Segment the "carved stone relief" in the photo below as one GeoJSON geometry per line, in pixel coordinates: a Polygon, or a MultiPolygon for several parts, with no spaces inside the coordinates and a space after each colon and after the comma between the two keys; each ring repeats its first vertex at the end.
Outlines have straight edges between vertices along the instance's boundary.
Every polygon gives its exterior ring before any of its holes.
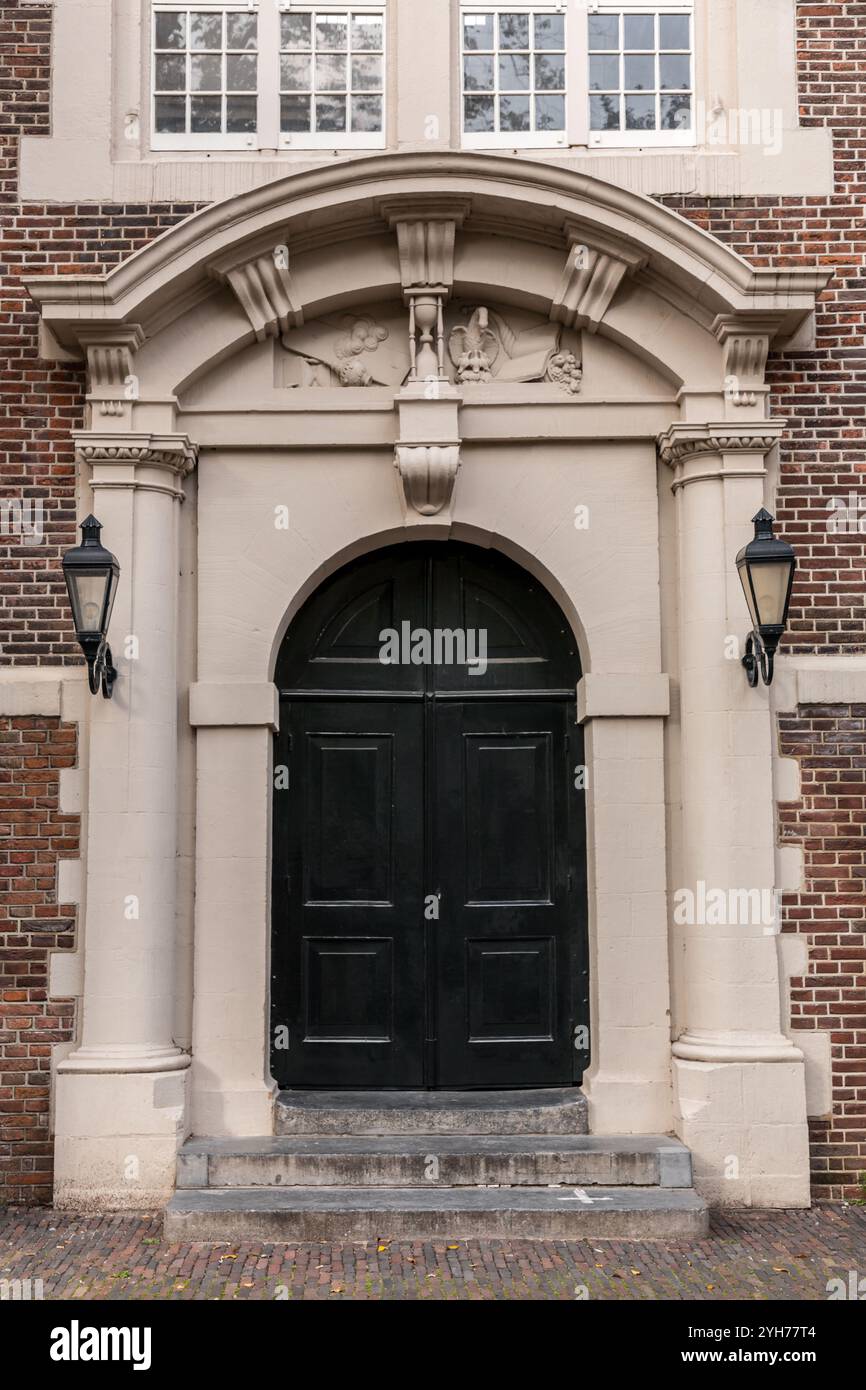
{"type": "Polygon", "coordinates": [[[579,334],[529,311],[510,308],[503,312],[487,305],[447,303],[429,295],[429,306],[423,296],[416,296],[408,306],[396,303],[369,306],[363,314],[322,317],[282,333],[275,384],[291,387],[352,387],[385,386],[397,389],[408,381],[433,379],[469,389],[478,384],[548,382],[571,396],[579,393],[582,375],[579,334]]]}

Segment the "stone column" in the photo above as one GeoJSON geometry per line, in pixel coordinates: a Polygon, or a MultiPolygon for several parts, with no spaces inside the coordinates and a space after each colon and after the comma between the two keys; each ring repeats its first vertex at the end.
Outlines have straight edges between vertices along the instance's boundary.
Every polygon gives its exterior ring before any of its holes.
{"type": "Polygon", "coordinates": [[[187,436],[99,432],[77,436],[78,457],[90,467],[95,511],[103,525],[103,541],[120,560],[121,574],[109,638],[119,675],[111,701],[96,697],[91,704],[84,951],[85,973],[78,1047],[58,1065],[56,1097],[56,1200],[65,1207],[141,1207],[161,1203],[172,1189],[175,1153],[185,1117],[185,1072],[190,1059],[173,1041],[177,828],[177,671],[178,508],[184,475],[195,465],[195,451],[187,436]]]}
{"type": "Polygon", "coordinates": [[[783,421],[754,420],[741,424],[674,425],[659,441],[662,458],[671,466],[677,502],[682,797],[681,856],[671,887],[674,950],[682,952],[683,1001],[672,1054],[677,1131],[694,1152],[697,1183],[714,1202],[731,1205],[809,1205],[803,1054],[782,1034],[777,922],[773,911],[775,822],[772,776],[773,725],[766,687],[749,688],[732,639],[742,645],[750,624],[733,560],[751,534],[750,518],[764,503],[765,456],[781,434],[783,421]]]}

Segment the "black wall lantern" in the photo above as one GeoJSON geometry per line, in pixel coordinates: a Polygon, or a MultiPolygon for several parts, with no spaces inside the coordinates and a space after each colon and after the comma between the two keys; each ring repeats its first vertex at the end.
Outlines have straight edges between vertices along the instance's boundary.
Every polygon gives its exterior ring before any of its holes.
{"type": "Polygon", "coordinates": [[[89,685],[93,695],[101,688],[104,698],[111,698],[117,673],[113,665],[111,650],[106,639],[121,568],[116,557],[102,546],[99,537],[101,523],[91,514],[81,523],[82,543],[64,553],[62,565],[69,595],[77,638],[87,660],[89,685]]]}
{"type": "Polygon", "coordinates": [[[752,518],[755,529],[754,538],[737,554],[736,563],[754,629],[746,641],[746,652],[742,659],[750,686],[757,686],[759,670],[765,685],[772,683],[775,651],[787,625],[787,618],[796,561],[795,552],[789,544],[773,535],[773,516],[763,508],[752,518]]]}

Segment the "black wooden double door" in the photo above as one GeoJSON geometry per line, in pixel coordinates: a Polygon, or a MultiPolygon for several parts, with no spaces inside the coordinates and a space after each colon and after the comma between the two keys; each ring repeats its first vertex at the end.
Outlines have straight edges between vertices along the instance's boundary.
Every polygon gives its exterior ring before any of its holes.
{"type": "Polygon", "coordinates": [[[405,546],[365,564],[315,600],[278,674],[296,683],[283,689],[275,771],[273,1069],[282,1086],[336,1088],[521,1087],[567,1084],[580,1079],[587,1051],[576,1029],[587,1020],[582,794],[574,790],[574,768],[582,763],[580,730],[575,725],[574,687],[557,686],[574,651],[549,651],[570,638],[557,609],[518,568],[466,546],[405,546]],[[382,664],[381,632],[407,632],[484,630],[488,646],[486,671],[436,662],[382,664]]]}

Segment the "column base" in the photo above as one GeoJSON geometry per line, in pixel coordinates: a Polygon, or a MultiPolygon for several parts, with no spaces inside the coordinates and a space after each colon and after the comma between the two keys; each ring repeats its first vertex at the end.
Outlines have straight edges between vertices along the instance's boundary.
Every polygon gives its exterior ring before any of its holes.
{"type": "Polygon", "coordinates": [[[790,1048],[790,1061],[738,1060],[691,1061],[675,1053],[673,1061],[675,1128],[677,1135],[692,1150],[696,1190],[714,1206],[777,1208],[810,1206],[809,1157],[804,1064],[798,1049],[790,1048]]]}
{"type": "Polygon", "coordinates": [[[81,1046],[67,1056],[57,1067],[58,1073],[76,1072],[87,1073],[132,1073],[183,1070],[189,1067],[191,1059],[189,1055],[173,1045],[146,1047],[135,1045],[117,1045],[105,1048],[81,1046]]]}
{"type": "Polygon", "coordinates": [[[68,1065],[79,1056],[78,1052],[58,1066],[55,1082],[55,1204],[58,1208],[83,1212],[112,1210],[161,1208],[174,1190],[176,1154],[187,1133],[187,1069],[122,1071],[83,1070],[68,1065]]]}

